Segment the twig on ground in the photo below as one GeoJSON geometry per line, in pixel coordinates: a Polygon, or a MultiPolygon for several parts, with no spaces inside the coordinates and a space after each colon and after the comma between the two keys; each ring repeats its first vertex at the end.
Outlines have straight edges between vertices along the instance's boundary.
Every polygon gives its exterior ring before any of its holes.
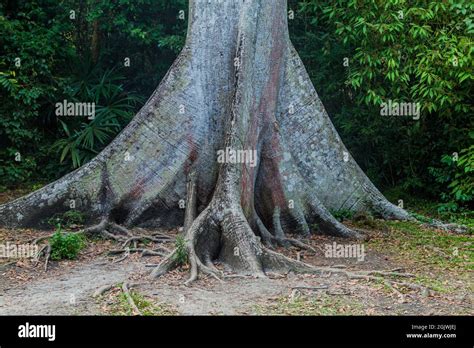
{"type": "Polygon", "coordinates": [[[291,287],[291,289],[304,290],[319,290],[326,289],[329,287],[326,285],[320,285],[318,286],[295,286],[291,287]]]}
{"type": "Polygon", "coordinates": [[[52,251],[51,245],[48,244],[46,248],[46,254],[44,267],[44,271],[47,272],[48,267],[48,263],[51,256],[51,249],[52,251]]]}

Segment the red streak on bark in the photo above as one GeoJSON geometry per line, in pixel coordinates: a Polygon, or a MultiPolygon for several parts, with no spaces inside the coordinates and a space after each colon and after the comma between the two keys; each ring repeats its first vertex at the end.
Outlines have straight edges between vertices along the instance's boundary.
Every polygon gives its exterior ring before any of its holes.
{"type": "Polygon", "coordinates": [[[186,143],[187,143],[190,150],[189,152],[188,159],[185,164],[184,169],[185,174],[188,175],[192,167],[193,162],[194,163],[198,156],[198,154],[195,142],[194,143],[194,138],[192,133],[188,133],[186,137],[186,143]]]}
{"type": "MultiPolygon", "coordinates": [[[[271,136],[270,143],[266,143],[265,152],[271,155],[272,159],[262,159],[263,170],[267,173],[266,178],[266,184],[270,189],[274,204],[282,207],[286,204],[279,167],[279,163],[281,159],[281,154],[273,158],[273,154],[279,154],[281,150],[279,135],[275,129],[276,119],[275,115],[278,102],[278,98],[283,57],[285,46],[285,42],[281,35],[284,31],[280,29],[286,25],[285,19],[280,16],[273,21],[272,30],[272,48],[270,54],[269,64],[271,64],[270,76],[263,92],[258,108],[252,114],[253,121],[249,139],[251,143],[246,144],[256,147],[258,138],[262,129],[266,131],[263,135],[264,141],[268,141],[270,139],[265,139],[265,135],[271,136]],[[263,118],[262,119],[263,128],[257,130],[259,117],[263,118]]],[[[255,168],[251,168],[242,175],[242,193],[241,202],[243,207],[247,205],[253,204],[254,194],[253,194],[256,176],[255,168]],[[253,184],[249,187],[248,182],[253,184]]],[[[279,12],[275,8],[273,16],[278,16],[279,12]]]]}
{"type": "Polygon", "coordinates": [[[148,182],[149,176],[145,177],[142,177],[141,179],[134,183],[129,193],[124,196],[128,200],[139,200],[145,191],[145,184],[147,180],[148,182]]]}

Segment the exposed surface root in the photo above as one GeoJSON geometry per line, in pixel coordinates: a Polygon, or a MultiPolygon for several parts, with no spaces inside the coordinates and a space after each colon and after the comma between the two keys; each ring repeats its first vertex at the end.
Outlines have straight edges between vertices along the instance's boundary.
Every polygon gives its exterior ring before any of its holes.
{"type": "Polygon", "coordinates": [[[127,299],[127,300],[131,307],[135,315],[140,315],[141,317],[142,313],[141,312],[136,305],[132,297],[128,288],[128,285],[125,281],[122,286],[122,290],[127,299]]]}
{"type": "MultiPolygon", "coordinates": [[[[429,289],[417,284],[401,280],[401,278],[410,278],[415,276],[413,274],[402,272],[398,269],[388,270],[376,270],[350,271],[343,268],[345,267],[318,267],[293,259],[262,246],[262,252],[260,256],[265,276],[271,276],[275,274],[283,275],[292,272],[296,273],[317,274],[329,276],[332,274],[339,274],[351,279],[359,279],[374,282],[383,283],[404,301],[405,297],[396,287],[404,287],[425,293],[429,293],[429,289]]],[[[210,276],[221,281],[227,278],[244,277],[255,277],[259,275],[258,273],[250,273],[226,274],[216,268],[213,264],[205,263],[197,255],[194,249],[189,249],[188,259],[190,266],[190,276],[184,285],[189,285],[197,279],[200,273],[210,276]]],[[[173,250],[159,265],[155,267],[151,275],[154,278],[161,276],[179,266],[176,260],[176,250],[173,250]]]]}
{"type": "Polygon", "coordinates": [[[189,278],[185,283],[185,285],[189,285],[197,279],[198,277],[199,272],[209,275],[216,279],[220,281],[222,281],[223,273],[218,270],[204,265],[196,255],[194,255],[189,257],[189,261],[191,266],[191,273],[189,278]]]}
{"type": "MultiPolygon", "coordinates": [[[[172,238],[161,233],[155,233],[152,235],[135,235],[128,229],[104,217],[101,222],[95,225],[76,232],[69,232],[73,234],[79,234],[88,236],[95,235],[99,235],[104,238],[113,240],[121,244],[121,248],[112,250],[107,253],[111,255],[125,254],[122,257],[113,261],[115,263],[123,261],[132,253],[141,253],[141,256],[165,256],[165,253],[170,253],[169,249],[161,245],[157,245],[154,249],[140,248],[137,244],[146,242],[161,243],[172,240],[172,238]],[[113,233],[109,232],[109,230],[115,232],[113,233]],[[129,246],[133,243],[133,247],[129,246]]],[[[37,254],[37,264],[41,256],[45,255],[45,261],[44,268],[46,272],[51,254],[51,245],[48,243],[41,248],[37,254]]],[[[32,240],[32,244],[37,244],[52,237],[55,233],[37,238],[32,240]]]]}
{"type": "MultiPolygon", "coordinates": [[[[197,280],[200,273],[211,276],[219,280],[234,276],[225,274],[214,266],[213,259],[217,259],[228,269],[241,275],[256,277],[264,277],[265,273],[278,272],[284,272],[313,273],[319,270],[307,264],[289,258],[272,250],[276,246],[287,247],[291,246],[317,254],[316,249],[300,240],[287,237],[281,225],[281,214],[278,206],[273,211],[273,228],[270,232],[255,211],[253,212],[255,231],[251,228],[239,204],[225,203],[219,199],[214,199],[191,223],[188,219],[184,233],[186,253],[190,268],[190,276],[184,284],[188,285],[197,280]]],[[[173,250],[151,273],[152,278],[161,276],[178,266],[176,259],[177,250],[173,250]]],[[[356,233],[335,221],[334,228],[347,233],[343,235],[361,237],[356,233]]],[[[324,219],[325,226],[329,226],[333,221],[329,218],[324,219]]],[[[194,211],[192,206],[188,204],[187,209],[194,211]]],[[[194,202],[188,197],[188,203],[194,202]]],[[[185,214],[191,218],[193,214],[185,214]]]]}
{"type": "Polygon", "coordinates": [[[114,260],[113,263],[117,263],[122,261],[126,259],[132,253],[140,253],[142,257],[147,256],[165,256],[165,254],[161,252],[158,252],[159,248],[154,249],[138,248],[127,248],[123,249],[118,249],[110,250],[107,254],[112,255],[124,254],[121,258],[114,260]]]}
{"type": "Polygon", "coordinates": [[[437,220],[433,220],[428,223],[422,223],[424,226],[437,229],[440,229],[448,232],[460,234],[466,234],[469,232],[469,228],[465,226],[459,224],[451,223],[444,223],[441,221],[437,220]]]}
{"type": "Polygon", "coordinates": [[[100,296],[111,289],[116,285],[114,284],[109,284],[101,287],[94,292],[92,296],[93,297],[95,298],[100,296]]]}
{"type": "Polygon", "coordinates": [[[153,270],[150,275],[151,278],[157,278],[169,272],[179,266],[179,264],[176,254],[177,256],[177,251],[176,249],[173,251],[162,261],[153,270]]]}
{"type": "Polygon", "coordinates": [[[44,255],[45,257],[44,267],[44,271],[46,272],[48,268],[48,263],[51,256],[51,246],[48,244],[47,244],[40,249],[36,256],[37,262],[36,260],[35,266],[37,265],[41,256],[44,255]]]}
{"type": "Polygon", "coordinates": [[[266,265],[268,270],[284,272],[330,274],[341,274],[345,276],[349,279],[363,279],[378,282],[383,282],[388,285],[389,288],[394,289],[393,285],[403,286],[415,290],[422,290],[424,293],[430,290],[420,285],[408,282],[403,282],[392,278],[407,278],[414,277],[414,275],[409,273],[398,272],[398,270],[384,271],[377,270],[359,271],[348,271],[341,268],[329,267],[316,267],[290,258],[267,249],[264,252],[266,265]]]}
{"type": "MultiPolygon", "coordinates": [[[[196,251],[196,247],[197,239],[207,226],[209,228],[209,220],[207,220],[205,215],[202,215],[190,226],[186,232],[186,245],[188,260],[190,267],[190,276],[184,285],[188,285],[195,281],[198,277],[199,273],[209,275],[218,280],[221,281],[224,276],[222,272],[213,265],[209,257],[204,257],[201,259],[196,251]],[[201,221],[203,225],[200,225],[199,221],[201,221]]],[[[152,271],[151,276],[154,278],[158,277],[166,273],[179,266],[179,263],[177,259],[177,250],[175,249],[152,271]]]]}
{"type": "Polygon", "coordinates": [[[297,239],[291,238],[284,238],[282,239],[276,239],[276,242],[282,246],[284,246],[287,244],[289,244],[300,249],[310,251],[316,254],[317,252],[318,251],[311,246],[297,239]]]}
{"type": "MultiPolygon", "coordinates": [[[[122,244],[122,248],[128,247],[131,243],[135,244],[138,242],[145,242],[149,241],[159,243],[163,243],[163,242],[171,240],[172,239],[155,238],[157,237],[141,235],[139,236],[134,236],[129,238],[124,242],[122,244]]],[[[160,248],[166,250],[164,251],[170,252],[170,250],[162,246],[160,246],[160,248]]]]}
{"type": "Polygon", "coordinates": [[[15,266],[17,263],[17,261],[14,261],[10,262],[0,265],[0,271],[2,271],[7,269],[11,266],[15,266]]]}

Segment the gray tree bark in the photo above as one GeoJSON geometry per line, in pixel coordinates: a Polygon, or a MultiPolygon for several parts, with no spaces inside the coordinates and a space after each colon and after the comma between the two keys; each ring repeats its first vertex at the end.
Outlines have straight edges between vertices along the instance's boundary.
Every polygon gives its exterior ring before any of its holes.
{"type": "MultiPolygon", "coordinates": [[[[9,227],[34,226],[51,214],[70,210],[71,203],[86,214],[90,223],[105,219],[124,226],[151,225],[158,226],[184,224],[193,279],[201,271],[211,273],[215,271],[212,262],[217,258],[237,271],[258,275],[273,269],[304,269],[303,264],[294,262],[270,250],[273,245],[286,245],[297,242],[287,234],[326,233],[349,237],[359,237],[358,233],[347,228],[333,217],[329,211],[342,209],[369,212],[388,219],[408,219],[409,215],[402,209],[389,203],[365,175],[346,149],[328,116],[289,38],[287,20],[287,5],[285,0],[190,0],[188,32],[185,46],[159,86],[133,120],[107,148],[88,164],[39,190],[0,207],[0,224],[9,227]],[[234,150],[256,151],[256,166],[246,163],[219,163],[217,152],[228,148],[234,150]],[[179,207],[184,201],[188,205],[185,211],[179,207]]],[[[162,267],[154,274],[162,274],[162,267]]]]}

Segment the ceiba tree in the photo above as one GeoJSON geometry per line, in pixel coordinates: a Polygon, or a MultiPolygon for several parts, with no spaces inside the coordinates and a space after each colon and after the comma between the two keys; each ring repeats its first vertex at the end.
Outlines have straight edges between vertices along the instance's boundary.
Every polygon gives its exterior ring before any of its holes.
{"type": "MultiPolygon", "coordinates": [[[[343,209],[358,212],[369,212],[387,219],[409,219],[407,212],[387,201],[362,171],[348,152],[331,122],[289,37],[286,0],[190,0],[188,31],[185,46],[154,93],[122,133],[93,160],[77,170],[31,194],[0,206],[0,224],[10,227],[34,226],[52,214],[67,211],[72,205],[88,216],[89,231],[122,231],[135,226],[178,226],[184,222],[184,235],[193,281],[200,272],[216,274],[217,270],[212,261],[218,260],[236,272],[262,276],[269,271],[306,271],[309,266],[274,251],[273,246],[303,245],[297,238],[289,238],[290,234],[304,237],[314,233],[324,233],[338,236],[360,238],[360,234],[337,221],[329,212],[343,209]],[[255,151],[255,161],[217,161],[218,151],[255,151]]],[[[159,276],[174,266],[175,259],[171,253],[153,273],[159,276]]]]}

